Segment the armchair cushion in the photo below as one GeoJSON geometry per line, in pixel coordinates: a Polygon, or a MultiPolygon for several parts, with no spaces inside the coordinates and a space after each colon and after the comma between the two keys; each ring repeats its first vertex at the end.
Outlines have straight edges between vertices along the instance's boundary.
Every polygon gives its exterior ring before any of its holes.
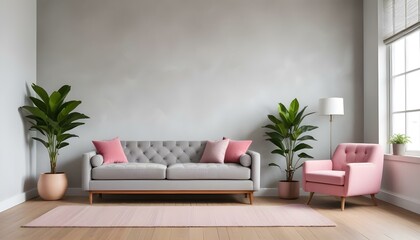
{"type": "Polygon", "coordinates": [[[318,170],[320,171],[315,171],[306,173],[306,181],[310,182],[314,182],[341,186],[344,185],[345,179],[345,171],[324,170],[318,170]]]}

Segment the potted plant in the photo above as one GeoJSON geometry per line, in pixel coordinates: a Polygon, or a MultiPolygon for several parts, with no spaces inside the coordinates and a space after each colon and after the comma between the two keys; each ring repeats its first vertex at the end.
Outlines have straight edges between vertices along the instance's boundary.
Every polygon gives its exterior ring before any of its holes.
{"type": "MultiPolygon", "coordinates": [[[[299,181],[294,181],[293,178],[295,171],[304,165],[300,161],[303,159],[309,159],[314,158],[303,151],[307,149],[312,149],[312,147],[305,142],[316,139],[306,133],[319,127],[308,125],[302,125],[302,121],[308,116],[315,112],[305,113],[307,106],[300,110],[299,103],[296,97],[290,104],[289,108],[287,108],[281,103],[278,104],[278,118],[272,115],[268,115],[268,119],[273,123],[263,127],[273,131],[265,132],[269,139],[265,139],[274,144],[277,148],[270,153],[282,155],[280,156],[284,157],[286,166],[284,170],[286,174],[286,179],[279,182],[278,191],[279,189],[279,197],[286,199],[295,199],[299,197],[299,181]]],[[[282,167],[276,163],[271,163],[268,165],[278,167],[282,172],[282,167]]]]}
{"type": "Polygon", "coordinates": [[[20,107],[29,114],[25,116],[31,125],[30,130],[35,130],[41,133],[42,137],[31,137],[44,145],[48,152],[50,163],[50,173],[41,174],[37,184],[39,196],[45,200],[57,200],[62,198],[67,188],[67,178],[64,172],[56,172],[57,162],[57,158],[59,154],[59,150],[69,145],[68,139],[79,136],[74,134],[70,134],[69,131],[85,123],[77,121],[89,118],[88,116],[74,111],[77,106],[81,104],[81,101],[72,100],[70,101],[64,101],[71,89],[71,87],[67,85],[62,86],[58,91],[53,91],[50,96],[42,87],[32,83],[32,88],[38,97],[29,97],[33,105],[20,107]]]}
{"type": "Polygon", "coordinates": [[[393,154],[396,155],[405,155],[405,145],[410,142],[410,137],[404,134],[393,134],[389,140],[389,143],[391,143],[393,147],[393,154]]]}

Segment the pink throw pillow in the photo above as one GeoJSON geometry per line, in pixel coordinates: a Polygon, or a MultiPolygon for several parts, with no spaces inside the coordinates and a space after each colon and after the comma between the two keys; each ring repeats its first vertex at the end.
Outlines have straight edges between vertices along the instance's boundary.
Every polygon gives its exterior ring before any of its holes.
{"type": "Polygon", "coordinates": [[[208,141],[206,144],[204,152],[201,158],[200,163],[223,163],[227,147],[228,147],[229,141],[227,138],[226,140],[214,141],[208,141]]]}
{"type": "Polygon", "coordinates": [[[102,155],[104,160],[104,164],[117,163],[127,163],[128,161],[125,154],[124,153],[121,143],[118,137],[108,141],[92,141],[98,153],[102,155]]]}
{"type": "Polygon", "coordinates": [[[245,154],[247,151],[252,142],[252,140],[243,140],[239,141],[231,140],[227,138],[223,138],[229,140],[229,143],[226,152],[224,162],[227,163],[239,163],[241,155],[245,154]]]}

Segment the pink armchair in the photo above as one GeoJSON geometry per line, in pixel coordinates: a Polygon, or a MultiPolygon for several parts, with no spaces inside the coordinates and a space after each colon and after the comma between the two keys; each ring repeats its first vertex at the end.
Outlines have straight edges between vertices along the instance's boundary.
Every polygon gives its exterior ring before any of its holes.
{"type": "Polygon", "coordinates": [[[379,192],[382,178],[383,164],[384,155],[380,145],[376,144],[352,143],[343,143],[338,145],[333,155],[332,160],[322,160],[306,161],[303,166],[303,187],[306,192],[311,192],[307,204],[309,205],[315,192],[325,194],[333,195],[341,197],[341,210],[344,210],[346,197],[370,194],[374,205],[377,205],[375,198],[375,194],[379,192]]]}

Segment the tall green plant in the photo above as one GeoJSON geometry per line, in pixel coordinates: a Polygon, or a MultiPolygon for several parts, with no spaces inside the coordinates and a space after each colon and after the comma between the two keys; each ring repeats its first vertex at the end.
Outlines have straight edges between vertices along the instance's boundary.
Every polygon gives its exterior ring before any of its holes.
{"type": "MultiPolygon", "coordinates": [[[[307,149],[311,149],[313,147],[304,142],[311,140],[317,140],[310,135],[304,134],[319,127],[315,126],[309,125],[301,125],[303,120],[308,116],[315,112],[312,112],[305,114],[306,106],[301,110],[299,108],[299,101],[295,98],[290,104],[289,108],[287,108],[281,103],[278,104],[278,118],[273,115],[268,115],[268,119],[273,123],[263,127],[272,130],[271,132],[265,132],[268,137],[266,140],[274,144],[277,148],[270,153],[282,155],[285,158],[286,166],[285,170],[286,174],[286,181],[293,181],[293,175],[298,168],[302,167],[303,163],[299,163],[301,159],[309,159],[314,158],[303,151],[307,149]],[[295,162],[295,154],[298,153],[298,158],[295,162]]],[[[275,166],[282,170],[281,166],[276,163],[270,163],[269,166],[275,166]]]]}
{"type": "Polygon", "coordinates": [[[78,122],[78,120],[90,118],[88,116],[74,111],[77,106],[81,104],[81,101],[74,100],[68,101],[64,101],[71,89],[71,87],[67,85],[62,86],[58,91],[53,91],[50,96],[42,87],[32,83],[32,89],[34,90],[38,97],[29,97],[34,106],[21,106],[29,115],[24,116],[28,119],[31,126],[29,130],[36,130],[42,134],[43,138],[33,137],[33,139],[42,143],[46,148],[49,153],[51,173],[56,173],[57,158],[60,149],[70,145],[66,141],[71,138],[79,136],[74,134],[70,134],[69,131],[85,123],[81,122],[78,122]]]}

